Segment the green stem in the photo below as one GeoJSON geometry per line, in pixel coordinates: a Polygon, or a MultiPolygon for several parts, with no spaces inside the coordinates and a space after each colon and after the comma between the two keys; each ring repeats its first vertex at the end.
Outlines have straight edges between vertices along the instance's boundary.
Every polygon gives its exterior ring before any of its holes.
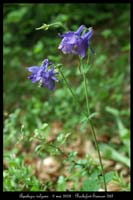
{"type": "MultiPolygon", "coordinates": [[[[90,126],[93,134],[95,145],[97,150],[100,163],[101,167],[101,172],[103,177],[104,187],[105,191],[107,191],[107,189],[105,177],[103,167],[102,160],[99,148],[98,142],[96,136],[95,130],[93,125],[92,120],[89,120],[90,126]]],[[[90,113],[89,108],[88,94],[87,89],[87,84],[86,77],[84,71],[84,69],[82,63],[81,64],[81,71],[83,76],[84,82],[85,93],[86,101],[88,115],[88,117],[90,113]]]]}
{"type": "MultiPolygon", "coordinates": [[[[78,99],[76,95],[74,93],[71,87],[65,77],[61,69],[59,67],[58,69],[61,75],[65,82],[65,83],[67,86],[75,101],[78,105],[80,104],[78,99]]],[[[88,116],[88,114],[83,111],[83,113],[84,113],[87,118],[88,116]]]]}
{"type": "Polygon", "coordinates": [[[85,91],[85,95],[87,108],[88,116],[90,115],[89,106],[88,96],[87,87],[86,77],[84,71],[82,63],[81,66],[81,72],[83,76],[84,83],[85,91]]]}
{"type": "Polygon", "coordinates": [[[61,69],[60,68],[58,69],[64,80],[66,84],[72,95],[76,101],[77,103],[77,98],[70,86],[65,77],[61,69]]]}
{"type": "MultiPolygon", "coordinates": [[[[102,176],[103,176],[104,186],[106,192],[107,190],[107,188],[105,178],[103,167],[102,161],[99,148],[98,143],[96,137],[96,135],[95,130],[93,125],[92,120],[89,120],[91,129],[93,134],[95,145],[97,150],[100,163],[102,176]]],[[[86,116],[86,113],[84,113],[86,117],[87,116],[88,117],[90,112],[89,111],[89,106],[88,97],[87,86],[86,77],[83,69],[82,68],[82,73],[84,80],[85,93],[86,99],[87,110],[88,114],[86,116]]],[[[75,99],[75,102],[79,104],[78,98],[77,97],[74,93],[71,87],[67,81],[61,69],[59,67],[59,71],[62,76],[62,77],[64,80],[74,99],[75,99]]],[[[82,64],[81,65],[82,67],[82,64]]]]}
{"type": "Polygon", "coordinates": [[[103,177],[104,187],[105,191],[107,191],[106,181],[103,167],[102,159],[100,153],[99,147],[96,136],[95,130],[93,125],[92,120],[90,120],[90,124],[94,138],[95,145],[98,153],[99,160],[101,167],[101,172],[103,177]]]}

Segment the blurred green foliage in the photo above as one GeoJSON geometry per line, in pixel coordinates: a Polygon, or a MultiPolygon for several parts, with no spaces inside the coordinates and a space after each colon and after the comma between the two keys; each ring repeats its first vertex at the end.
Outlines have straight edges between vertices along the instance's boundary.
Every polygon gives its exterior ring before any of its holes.
{"type": "Polygon", "coordinates": [[[32,84],[27,79],[28,74],[26,67],[33,65],[40,65],[43,59],[47,57],[56,62],[63,62],[64,66],[64,72],[69,79],[72,80],[72,85],[76,87],[74,88],[79,96],[81,103],[85,100],[82,94],[83,89],[78,71],[77,64],[78,66],[77,59],[70,56],[65,59],[57,48],[60,41],[57,34],[64,31],[61,27],[53,30],[43,31],[44,30],[37,31],[34,29],[45,23],[61,22],[65,23],[68,29],[75,30],[80,24],[84,24],[87,26],[93,26],[95,31],[94,37],[92,43],[97,55],[92,57],[93,66],[88,75],[90,96],[94,100],[90,102],[92,108],[100,106],[101,112],[104,112],[104,101],[111,106],[115,105],[119,109],[125,105],[123,100],[126,88],[129,83],[129,55],[128,55],[130,43],[129,38],[129,31],[130,27],[129,20],[129,4],[120,4],[118,9],[118,4],[76,4],[37,4],[17,4],[13,5],[9,4],[5,4],[4,9],[4,90],[4,102],[5,110],[10,113],[19,107],[24,113],[28,113],[35,109],[37,113],[38,119],[41,116],[51,116],[53,121],[52,113],[54,113],[54,118],[66,121],[73,111],[79,108],[75,108],[75,104],[72,100],[67,89],[63,89],[62,80],[57,85],[57,89],[54,94],[50,94],[48,90],[43,90],[32,84]],[[98,16],[95,13],[100,12],[98,16]],[[72,60],[73,59],[72,67],[71,64],[72,60]],[[66,93],[68,94],[66,98],[66,93]]]}
{"type": "MultiPolygon", "coordinates": [[[[61,41],[57,34],[65,31],[62,27],[52,28],[46,31],[35,29],[45,24],[60,22],[64,24],[67,30],[76,30],[82,24],[94,28],[94,35],[91,44],[97,55],[93,55],[89,50],[90,57],[89,64],[91,63],[89,73],[86,65],[86,71],[88,78],[88,86],[90,106],[92,112],[99,112],[94,118],[94,123],[97,130],[97,134],[101,135],[107,134],[110,139],[109,145],[116,151],[125,156],[129,159],[130,122],[130,111],[129,107],[130,103],[130,12],[130,4],[104,3],[78,4],[24,4],[20,3],[18,4],[4,4],[4,25],[3,29],[4,37],[3,43],[4,57],[4,68],[3,66],[4,77],[4,148],[10,150],[22,132],[21,126],[25,126],[24,137],[31,138],[31,132],[35,129],[39,129],[46,123],[50,124],[55,121],[59,121],[63,123],[64,132],[76,134],[78,124],[82,121],[83,117],[79,108],[75,103],[71,95],[65,85],[61,77],[59,77],[60,81],[56,84],[56,90],[53,92],[48,91],[48,89],[40,88],[36,84],[32,84],[27,78],[29,74],[27,71],[27,67],[36,65],[40,65],[44,58],[48,58],[56,63],[63,63],[63,72],[68,79],[76,94],[78,95],[82,110],[85,110],[85,99],[82,80],[78,67],[79,63],[77,57],[69,55],[65,56],[58,50],[58,46],[61,41]],[[112,146],[111,139],[117,135],[121,140],[119,152],[119,145],[112,146]],[[119,115],[113,114],[114,109],[119,115]]],[[[66,177],[60,176],[57,182],[57,190],[64,190],[66,187],[66,177]]],[[[81,133],[85,134],[87,129],[87,123],[81,123],[80,128],[81,133]]],[[[5,181],[5,190],[13,190],[16,186],[10,184],[5,181]]],[[[36,187],[31,190],[36,190],[41,187],[36,179],[36,187]]],[[[4,177],[7,177],[7,173],[11,176],[13,167],[11,167],[10,172],[5,172],[4,177]]],[[[27,178],[24,182],[29,185],[19,189],[31,187],[27,178]]],[[[86,189],[87,179],[84,183],[82,190],[86,189]]],[[[106,152],[107,148],[103,148],[106,156],[110,159],[106,152]]],[[[25,142],[25,148],[28,148],[28,143],[25,142]]],[[[24,165],[22,170],[26,170],[24,165]]],[[[115,159],[112,155],[111,159],[115,159]]],[[[34,176],[32,180],[34,183],[34,176]]],[[[11,151],[17,151],[16,149],[11,151]]]]}

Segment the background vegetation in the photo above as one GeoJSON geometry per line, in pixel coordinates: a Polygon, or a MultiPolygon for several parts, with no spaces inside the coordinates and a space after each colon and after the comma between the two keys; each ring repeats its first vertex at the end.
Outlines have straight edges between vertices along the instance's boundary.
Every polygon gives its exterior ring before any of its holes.
{"type": "Polygon", "coordinates": [[[71,190],[88,191],[98,191],[103,189],[102,180],[100,176],[99,165],[96,151],[87,123],[81,123],[82,117],[81,110],[85,109],[85,98],[83,89],[82,78],[79,72],[77,56],[65,56],[57,49],[60,42],[59,33],[63,33],[64,29],[61,27],[52,28],[47,31],[34,29],[45,23],[61,22],[65,25],[67,30],[75,30],[82,24],[94,28],[94,34],[91,44],[97,55],[90,54],[90,62],[92,66],[88,74],[88,86],[91,112],[98,112],[98,115],[94,117],[94,122],[103,159],[109,191],[130,191],[130,85],[130,4],[98,4],[4,4],[4,39],[3,43],[4,55],[4,95],[3,93],[4,102],[4,170],[3,174],[4,178],[3,191],[67,191],[71,190]],[[27,67],[35,65],[40,65],[44,58],[48,58],[57,63],[63,63],[63,70],[65,74],[79,98],[82,107],[78,108],[60,76],[60,80],[56,85],[56,89],[53,93],[47,89],[39,88],[36,84],[32,84],[27,78],[29,74],[27,71],[27,67]]]}

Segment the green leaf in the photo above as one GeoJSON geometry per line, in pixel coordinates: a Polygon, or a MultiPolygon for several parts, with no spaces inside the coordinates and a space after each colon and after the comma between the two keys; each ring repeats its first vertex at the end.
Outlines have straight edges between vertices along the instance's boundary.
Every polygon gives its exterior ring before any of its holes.
{"type": "Polygon", "coordinates": [[[106,183],[109,183],[112,179],[113,181],[113,178],[115,174],[114,172],[109,172],[105,174],[106,183]]]}
{"type": "Polygon", "coordinates": [[[41,145],[37,145],[35,149],[35,152],[37,152],[41,149],[42,145],[41,143],[41,145]]]}
{"type": "Polygon", "coordinates": [[[59,134],[58,138],[57,136],[57,141],[60,142],[63,140],[63,134],[59,134]]]}
{"type": "Polygon", "coordinates": [[[47,122],[46,124],[45,122],[41,127],[40,129],[43,130],[47,128],[48,126],[47,122]]]}
{"type": "Polygon", "coordinates": [[[58,137],[57,138],[57,142],[61,143],[59,144],[61,145],[65,143],[67,139],[71,134],[72,133],[69,133],[65,134],[65,135],[61,133],[61,135],[60,133],[58,137]]]}
{"type": "Polygon", "coordinates": [[[100,187],[100,183],[98,181],[94,181],[94,179],[89,178],[85,180],[81,189],[81,191],[98,191],[98,190],[100,187]]]}
{"type": "Polygon", "coordinates": [[[35,132],[34,137],[38,137],[40,133],[39,129],[35,129],[34,132],[35,132]]]}
{"type": "Polygon", "coordinates": [[[57,182],[57,191],[66,191],[67,187],[67,183],[66,180],[64,176],[60,176],[57,182]]]}
{"type": "Polygon", "coordinates": [[[77,154],[77,152],[75,150],[74,152],[70,152],[68,157],[69,161],[72,161],[77,154]]]}
{"type": "Polygon", "coordinates": [[[121,154],[117,151],[108,145],[104,144],[101,145],[101,149],[104,153],[104,156],[109,159],[111,159],[122,163],[129,167],[130,167],[130,159],[127,157],[121,154]]]}
{"type": "Polygon", "coordinates": [[[89,117],[85,117],[79,122],[82,123],[86,123],[88,121],[89,117]]]}
{"type": "Polygon", "coordinates": [[[97,112],[95,112],[89,115],[89,119],[91,119],[98,115],[100,113],[97,112]]]}
{"type": "Polygon", "coordinates": [[[119,115],[119,110],[116,109],[108,106],[105,107],[107,108],[105,108],[107,112],[111,113],[112,115],[117,116],[119,115]]]}

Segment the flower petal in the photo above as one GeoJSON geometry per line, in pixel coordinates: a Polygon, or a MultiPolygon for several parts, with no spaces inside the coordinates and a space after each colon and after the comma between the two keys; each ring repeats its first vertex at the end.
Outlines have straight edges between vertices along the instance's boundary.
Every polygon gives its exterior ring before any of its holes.
{"type": "Polygon", "coordinates": [[[88,39],[88,40],[92,37],[93,33],[93,29],[91,27],[91,29],[81,37],[84,39],[88,39]]]}
{"type": "Polygon", "coordinates": [[[46,59],[42,62],[42,65],[40,67],[36,66],[29,67],[28,70],[29,71],[33,73],[28,77],[32,82],[33,83],[42,81],[40,82],[42,83],[44,87],[46,87],[51,90],[53,90],[55,87],[55,82],[58,81],[58,80],[55,75],[58,73],[56,72],[54,67],[53,67],[50,69],[48,69],[49,65],[50,65],[53,63],[48,61],[50,60],[46,59]]]}
{"type": "Polygon", "coordinates": [[[76,34],[80,35],[81,33],[85,28],[84,24],[83,26],[82,24],[75,33],[76,34]]]}
{"type": "Polygon", "coordinates": [[[33,73],[37,73],[37,71],[38,71],[40,67],[36,66],[31,66],[33,67],[30,67],[29,66],[28,71],[33,73]]]}
{"type": "Polygon", "coordinates": [[[76,32],[72,32],[72,31],[65,33],[62,35],[60,36],[63,37],[63,38],[58,48],[59,49],[65,54],[77,54],[81,56],[83,59],[86,56],[87,50],[89,46],[89,41],[91,38],[93,34],[93,30],[91,27],[88,32],[84,34],[82,34],[82,32],[86,27],[83,25],[81,25],[76,32]]]}

